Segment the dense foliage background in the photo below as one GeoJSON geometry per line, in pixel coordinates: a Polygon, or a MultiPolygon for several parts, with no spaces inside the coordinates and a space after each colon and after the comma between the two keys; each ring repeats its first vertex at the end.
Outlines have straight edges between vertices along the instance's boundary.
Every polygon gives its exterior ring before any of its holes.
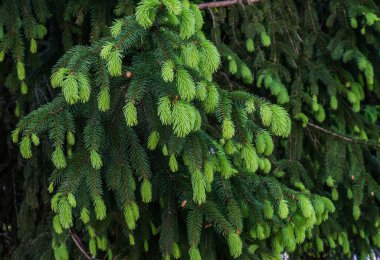
{"type": "Polygon", "coordinates": [[[380,164],[379,98],[380,2],[372,0],[345,0],[315,1],[311,0],[243,1],[207,3],[177,0],[107,1],[99,0],[2,0],[0,6],[0,257],[6,259],[106,259],[171,259],[278,259],[284,252],[292,258],[326,258],[375,257],[380,246],[379,184],[380,164]]]}

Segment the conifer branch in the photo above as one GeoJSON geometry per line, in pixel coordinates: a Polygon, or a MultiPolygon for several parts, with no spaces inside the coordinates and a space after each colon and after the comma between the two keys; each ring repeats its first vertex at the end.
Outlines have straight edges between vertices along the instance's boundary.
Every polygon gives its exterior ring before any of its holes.
{"type": "Polygon", "coordinates": [[[354,144],[361,144],[371,146],[380,147],[380,143],[377,143],[379,142],[368,140],[370,141],[364,141],[349,137],[343,135],[329,130],[322,127],[314,124],[312,123],[308,123],[308,126],[312,127],[320,131],[335,137],[354,144]]]}
{"type": "Polygon", "coordinates": [[[228,0],[226,1],[218,1],[206,3],[199,4],[197,5],[200,10],[210,8],[215,8],[226,7],[231,6],[237,4],[250,4],[260,2],[260,0],[248,0],[244,1],[240,0],[228,0]]]}
{"type": "Polygon", "coordinates": [[[212,0],[189,3],[184,0],[137,0],[121,5],[116,1],[61,0],[61,5],[51,5],[41,1],[0,0],[0,42],[0,67],[0,87],[0,105],[7,104],[0,112],[1,131],[0,140],[0,203],[6,217],[0,236],[1,256],[16,255],[19,259],[42,258],[48,254],[60,259],[111,259],[129,252],[150,256],[197,259],[206,254],[235,258],[277,256],[286,251],[296,258],[306,255],[359,255],[365,258],[380,250],[380,185],[376,177],[380,172],[380,159],[376,155],[380,150],[380,135],[377,122],[379,97],[369,90],[376,85],[377,40],[380,15],[376,5],[380,0],[360,1],[335,0],[325,5],[315,1],[212,0]],[[38,194],[46,194],[44,182],[51,197],[50,203],[39,203],[38,194]],[[29,221],[29,214],[41,216],[30,228],[23,228],[29,221]],[[28,163],[10,159],[17,157],[16,146],[28,163]],[[339,198],[343,186],[347,188],[347,200],[339,198]],[[150,233],[149,240],[138,234],[140,229],[150,233]],[[52,240],[50,251],[40,238],[52,240]],[[66,13],[72,14],[75,21],[65,22],[66,13]],[[347,122],[343,130],[335,126],[336,122],[347,122]],[[245,220],[248,215],[258,218],[259,222],[245,220]],[[258,97],[251,84],[262,89],[258,97]],[[217,243],[210,248],[207,242],[216,239],[217,243]],[[291,129],[291,114],[297,122],[291,129]],[[89,226],[95,221],[102,221],[100,225],[89,226]],[[306,238],[315,246],[307,247],[306,238]],[[335,251],[337,240],[342,249],[335,251]],[[328,53],[319,53],[319,49],[327,49],[328,53]],[[269,242],[270,249],[261,247],[269,242]],[[128,15],[120,17],[126,8],[128,15]],[[352,208],[352,218],[346,216],[352,208]],[[64,48],[45,48],[50,45],[64,48]],[[356,247],[365,242],[365,248],[356,247]],[[324,173],[319,175],[322,164],[324,173]]]}

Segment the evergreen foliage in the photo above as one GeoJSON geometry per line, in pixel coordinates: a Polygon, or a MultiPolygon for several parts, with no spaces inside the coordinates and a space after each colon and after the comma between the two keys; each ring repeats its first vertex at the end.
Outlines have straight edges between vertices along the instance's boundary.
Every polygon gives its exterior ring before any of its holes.
{"type": "Polygon", "coordinates": [[[379,119],[380,78],[375,73],[379,68],[380,11],[378,1],[296,1],[262,1],[252,4],[200,10],[195,2],[184,0],[103,1],[99,0],[41,0],[23,1],[3,0],[0,5],[0,62],[0,109],[1,131],[0,140],[1,224],[0,257],[7,259],[67,259],[71,258],[122,259],[281,259],[281,254],[286,253],[295,258],[342,256],[374,257],[380,247],[380,214],[378,204],[380,198],[379,119]]]}

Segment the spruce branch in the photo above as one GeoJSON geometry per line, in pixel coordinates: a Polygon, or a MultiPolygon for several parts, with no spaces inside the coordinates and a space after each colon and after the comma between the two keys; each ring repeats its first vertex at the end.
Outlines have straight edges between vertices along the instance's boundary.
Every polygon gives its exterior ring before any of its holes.
{"type": "Polygon", "coordinates": [[[199,4],[197,5],[200,10],[210,8],[218,8],[231,6],[237,4],[251,4],[256,3],[261,1],[259,0],[248,0],[244,1],[240,0],[228,0],[226,1],[218,1],[206,3],[199,4]]]}
{"type": "Polygon", "coordinates": [[[308,125],[309,126],[320,131],[335,137],[354,144],[359,144],[377,147],[380,148],[380,143],[373,140],[369,140],[367,141],[361,140],[351,137],[346,136],[332,131],[324,128],[322,127],[309,122],[308,125]]]}
{"type": "Polygon", "coordinates": [[[120,5],[118,1],[71,1],[63,0],[61,5],[49,5],[41,1],[23,1],[1,0],[0,12],[4,17],[0,24],[0,62],[5,59],[5,70],[0,70],[0,85],[6,85],[5,93],[0,87],[0,104],[6,104],[6,109],[0,109],[0,120],[6,127],[0,138],[0,175],[2,186],[0,202],[5,211],[5,233],[0,232],[1,255],[15,255],[20,259],[41,258],[50,255],[63,260],[74,258],[92,259],[125,258],[134,252],[144,258],[181,258],[200,259],[204,255],[222,255],[226,258],[278,256],[285,251],[295,258],[310,254],[318,256],[335,255],[336,240],[342,248],[338,254],[368,256],[380,248],[380,217],[377,209],[380,198],[380,187],[375,176],[380,173],[379,145],[380,135],[377,130],[378,98],[371,90],[376,87],[375,66],[378,56],[369,54],[380,48],[377,44],[379,17],[372,1],[352,1],[336,0],[324,5],[314,1],[211,0],[189,3],[184,0],[141,0],[120,5]],[[4,162],[18,145],[28,163],[4,162]],[[45,181],[49,182],[48,192],[53,195],[50,203],[39,203],[38,194],[45,194],[45,181]],[[41,216],[35,224],[37,228],[26,228],[29,214],[41,216]],[[67,11],[77,18],[73,23],[49,23],[50,19],[64,22],[67,11]],[[42,42],[50,31],[62,32],[62,37],[48,37],[47,44],[42,42]],[[51,238],[53,251],[45,249],[44,237],[51,238]],[[38,226],[53,225],[52,235],[38,226]],[[347,189],[347,200],[342,199],[342,185],[347,189]],[[335,127],[335,122],[347,124],[344,130],[335,127]],[[261,97],[255,95],[252,84],[259,88],[261,97]],[[45,79],[52,66],[51,84],[45,79]],[[291,128],[290,113],[298,122],[291,128]],[[303,243],[306,238],[317,250],[303,243]],[[87,225],[104,219],[101,225],[87,225]],[[63,44],[63,48],[44,48],[63,44]],[[141,231],[150,237],[135,235],[141,231]],[[82,224],[77,221],[79,208],[82,224]],[[79,46],[74,36],[82,38],[79,46]],[[262,243],[270,245],[270,249],[261,247],[262,243]],[[352,208],[353,218],[346,216],[352,208]],[[289,138],[281,141],[274,136],[289,138]],[[50,159],[55,167],[52,174],[50,159]],[[60,57],[55,66],[51,62],[60,57]],[[52,87],[61,89],[51,93],[52,87]],[[202,10],[211,14],[202,16],[202,10]],[[310,107],[304,115],[304,106],[310,107]],[[50,221],[51,209],[55,215],[50,221]],[[21,119],[13,131],[14,123],[21,119]],[[341,218],[349,220],[339,224],[341,218]],[[29,54],[37,54],[29,60],[29,54]]]}

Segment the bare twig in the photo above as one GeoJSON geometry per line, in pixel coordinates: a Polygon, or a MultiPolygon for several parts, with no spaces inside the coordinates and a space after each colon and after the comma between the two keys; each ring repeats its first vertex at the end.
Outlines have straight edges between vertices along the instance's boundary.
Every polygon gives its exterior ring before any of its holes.
{"type": "Polygon", "coordinates": [[[311,133],[310,128],[307,128],[308,132],[309,135],[313,143],[313,146],[314,144],[316,150],[320,150],[318,148],[318,141],[316,137],[311,133]]]}
{"type": "Polygon", "coordinates": [[[69,231],[70,236],[74,242],[76,246],[80,251],[85,258],[90,260],[95,259],[91,257],[84,248],[80,239],[75,232],[71,228],[69,231]]]}
{"type": "MultiPolygon", "coordinates": [[[[216,23],[214,14],[212,10],[210,9],[212,8],[207,8],[210,13],[213,23],[214,30],[216,27],[216,23]]],[[[215,29],[214,32],[214,38],[216,45],[219,45],[218,42],[216,31],[215,29]]]]}
{"type": "Polygon", "coordinates": [[[0,237],[4,237],[5,239],[9,241],[9,243],[13,240],[11,236],[6,233],[0,233],[0,237]]]}
{"type": "Polygon", "coordinates": [[[205,3],[199,4],[197,5],[199,9],[216,8],[226,7],[237,4],[250,4],[260,2],[260,0],[248,0],[244,1],[240,0],[227,0],[225,1],[218,1],[205,3]]]}
{"type": "Polygon", "coordinates": [[[367,141],[361,140],[346,136],[343,135],[329,130],[322,127],[314,124],[312,123],[308,123],[308,126],[312,127],[320,131],[328,134],[335,137],[354,144],[360,144],[377,147],[378,148],[380,148],[380,143],[373,141],[367,141]]]}
{"type": "MultiPolygon", "coordinates": [[[[17,216],[18,216],[17,198],[16,182],[15,178],[15,174],[13,170],[12,171],[11,175],[12,177],[13,195],[13,202],[16,215],[17,216]]],[[[18,218],[16,218],[16,223],[17,227],[19,227],[19,223],[18,218]]]]}

